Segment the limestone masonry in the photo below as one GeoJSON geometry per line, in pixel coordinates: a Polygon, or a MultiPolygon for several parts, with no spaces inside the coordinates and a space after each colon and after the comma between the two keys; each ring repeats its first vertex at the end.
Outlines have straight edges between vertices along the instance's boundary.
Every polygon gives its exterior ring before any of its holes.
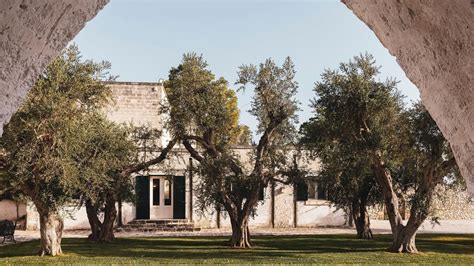
{"type": "Polygon", "coordinates": [[[39,74],[47,65],[85,25],[85,23],[94,17],[100,9],[104,7],[108,0],[1,0],[0,5],[0,136],[2,132],[4,123],[8,122],[11,116],[21,103],[39,74]]]}

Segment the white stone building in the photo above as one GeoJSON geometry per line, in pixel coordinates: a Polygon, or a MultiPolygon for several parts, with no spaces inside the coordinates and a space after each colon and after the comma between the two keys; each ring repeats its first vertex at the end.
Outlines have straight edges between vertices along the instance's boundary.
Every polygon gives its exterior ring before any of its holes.
{"type": "MultiPolygon", "coordinates": [[[[195,206],[196,195],[191,184],[195,185],[199,177],[193,174],[188,165],[194,162],[182,148],[178,147],[174,149],[178,156],[174,156],[161,166],[152,167],[147,171],[130,178],[135,178],[137,201],[132,203],[123,203],[121,213],[122,224],[126,224],[136,219],[163,220],[179,220],[193,223],[195,227],[204,228],[231,227],[225,211],[218,212],[213,210],[203,213],[195,206]]],[[[342,211],[336,211],[325,198],[325,194],[316,184],[300,185],[299,190],[294,186],[275,184],[264,189],[262,197],[259,202],[255,217],[251,219],[250,225],[254,227],[301,227],[324,226],[336,226],[344,224],[345,218],[342,211]],[[296,191],[307,191],[308,200],[301,200],[306,195],[297,195],[296,191]]],[[[108,118],[117,123],[132,123],[137,126],[146,125],[159,129],[163,129],[163,117],[159,114],[160,107],[166,99],[163,84],[143,82],[109,82],[115,102],[105,110],[108,118]]],[[[77,209],[73,203],[65,212],[65,229],[88,229],[89,225],[84,207],[77,209]]],[[[28,229],[39,229],[39,216],[30,202],[26,207],[26,225],[28,229]]],[[[250,147],[237,147],[233,150],[243,159],[248,158],[250,147]]],[[[316,171],[318,166],[316,162],[312,162],[306,165],[310,170],[316,171]]],[[[161,139],[161,145],[167,145],[168,138],[165,131],[161,139]]]]}
{"type": "MultiPolygon", "coordinates": [[[[195,205],[196,199],[196,193],[193,189],[200,178],[191,172],[189,166],[193,161],[184,149],[178,147],[173,150],[179,155],[173,156],[162,165],[153,167],[146,171],[131,177],[137,186],[137,202],[123,203],[121,213],[122,224],[126,224],[136,219],[153,220],[162,220],[192,222],[195,227],[204,228],[231,227],[224,210],[220,214],[214,209],[202,214],[195,205]]],[[[294,227],[339,226],[345,223],[344,213],[332,207],[326,199],[326,193],[313,181],[298,187],[277,184],[265,188],[255,215],[250,222],[250,227],[270,227],[283,228],[294,227]],[[297,194],[305,192],[303,196],[297,194]]],[[[163,117],[159,115],[160,106],[166,99],[162,84],[143,82],[109,82],[115,102],[104,111],[110,119],[118,123],[132,123],[136,125],[147,125],[159,129],[163,129],[163,117]]],[[[441,219],[468,220],[474,219],[474,204],[465,200],[467,192],[460,193],[447,191],[461,197],[450,196],[449,198],[435,199],[434,203],[437,214],[441,219]]],[[[17,204],[10,200],[0,200],[0,220],[15,220],[17,216],[26,218],[26,228],[31,229],[39,229],[39,217],[32,203],[24,204],[17,204]]],[[[89,224],[84,206],[78,209],[76,204],[72,203],[64,212],[65,224],[65,229],[89,229],[89,224]]],[[[235,147],[234,151],[245,160],[250,149],[246,147],[235,147]]],[[[318,162],[300,162],[308,169],[314,172],[318,171],[318,162]]],[[[384,219],[382,207],[378,212],[374,211],[371,216],[372,219],[384,219]]],[[[166,145],[169,138],[165,132],[162,136],[161,145],[166,145]]]]}

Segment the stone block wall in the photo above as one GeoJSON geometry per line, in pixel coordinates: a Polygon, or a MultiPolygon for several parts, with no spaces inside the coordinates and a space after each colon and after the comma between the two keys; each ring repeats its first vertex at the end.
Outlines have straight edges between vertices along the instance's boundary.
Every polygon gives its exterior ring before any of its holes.
{"type": "Polygon", "coordinates": [[[154,128],[161,129],[162,127],[162,123],[160,115],[160,108],[163,102],[164,90],[162,84],[158,83],[144,82],[106,82],[107,86],[111,88],[113,96],[113,102],[109,104],[105,111],[109,119],[117,123],[132,123],[137,126],[149,125],[154,128]]]}
{"type": "MultiPolygon", "coordinates": [[[[433,216],[438,217],[442,220],[474,220],[474,197],[469,194],[467,190],[457,187],[453,188],[449,188],[438,186],[436,189],[437,196],[433,198],[433,209],[432,207],[433,216]]],[[[474,221],[473,226],[474,228],[474,221]]]]}
{"type": "MultiPolygon", "coordinates": [[[[431,213],[430,217],[428,219],[435,217],[441,220],[474,220],[474,197],[472,197],[466,189],[459,187],[447,187],[438,185],[435,189],[435,193],[433,199],[431,213]]],[[[385,213],[384,204],[369,208],[369,214],[372,220],[381,220],[388,219],[385,213]]],[[[410,214],[410,205],[408,201],[405,206],[405,218],[408,219],[410,214]]],[[[399,204],[403,207],[403,201],[399,204]]]]}

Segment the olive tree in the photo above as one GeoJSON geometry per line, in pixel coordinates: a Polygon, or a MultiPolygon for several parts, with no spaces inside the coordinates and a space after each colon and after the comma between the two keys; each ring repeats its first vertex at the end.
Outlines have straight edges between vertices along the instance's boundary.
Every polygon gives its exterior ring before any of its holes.
{"type": "Polygon", "coordinates": [[[380,198],[372,171],[367,157],[357,149],[351,145],[345,145],[338,142],[337,137],[332,135],[325,129],[329,128],[323,125],[325,119],[317,120],[313,118],[301,126],[301,132],[302,136],[300,142],[311,151],[309,158],[320,160],[320,169],[315,177],[320,185],[326,189],[329,201],[339,209],[343,210],[355,224],[358,238],[367,239],[372,239],[373,235],[370,226],[370,219],[368,208],[379,202],[380,198]]]}
{"type": "Polygon", "coordinates": [[[114,239],[113,231],[117,215],[116,203],[122,200],[132,199],[133,191],[130,175],[163,161],[176,142],[173,138],[156,157],[145,160],[141,153],[140,144],[134,138],[134,130],[129,126],[117,125],[107,120],[102,111],[106,104],[110,104],[111,89],[101,80],[114,78],[106,71],[111,67],[108,62],[97,63],[82,60],[78,48],[71,46],[51,63],[32,89],[26,101],[7,126],[2,141],[7,151],[7,159],[10,174],[6,184],[33,201],[40,215],[42,237],[40,254],[58,255],[62,253],[60,245],[63,224],[61,212],[66,203],[71,204],[74,198],[79,198],[79,205],[85,204],[91,230],[90,239],[96,241],[110,241],[114,239]]]}
{"type": "Polygon", "coordinates": [[[73,156],[79,172],[79,177],[78,182],[75,186],[81,203],[85,204],[87,216],[91,227],[91,232],[89,239],[95,241],[110,241],[114,239],[113,229],[117,214],[116,206],[117,198],[131,199],[133,187],[129,176],[121,175],[121,171],[132,163],[135,153],[135,146],[133,141],[129,137],[129,130],[123,126],[115,124],[109,121],[102,115],[98,113],[91,113],[82,119],[74,132],[76,139],[81,144],[74,146],[73,156]],[[104,219],[100,219],[102,215],[104,219]]]}
{"type": "Polygon", "coordinates": [[[395,216],[397,224],[397,230],[390,250],[398,252],[402,252],[417,253],[415,241],[416,231],[432,212],[432,202],[435,191],[436,185],[447,185],[448,182],[458,179],[459,174],[457,166],[449,144],[428,112],[419,101],[406,111],[404,113],[402,117],[400,127],[405,129],[404,134],[400,134],[400,138],[404,138],[404,144],[400,146],[399,151],[400,162],[397,166],[393,168],[394,175],[394,180],[402,191],[413,191],[409,193],[410,213],[408,220],[404,226],[402,222],[402,217],[397,206],[392,212],[392,216],[395,216]]]}
{"type": "Polygon", "coordinates": [[[397,82],[393,80],[380,81],[376,79],[379,71],[372,56],[367,54],[358,56],[347,63],[341,63],[338,70],[328,70],[323,73],[321,82],[317,82],[315,90],[317,95],[314,105],[318,119],[325,119],[325,125],[329,125],[333,136],[332,143],[338,146],[343,146],[346,151],[354,150],[353,155],[360,158],[368,157],[369,166],[382,193],[392,231],[393,239],[392,245],[389,250],[395,252],[417,252],[415,244],[415,234],[418,228],[425,219],[429,210],[433,188],[454,166],[454,161],[449,150],[449,146],[427,113],[420,112],[420,104],[406,115],[403,107],[402,98],[396,87],[397,82]],[[403,184],[401,176],[408,178],[410,184],[415,184],[415,191],[410,212],[410,218],[405,225],[399,209],[399,191],[403,184]]]}
{"type": "Polygon", "coordinates": [[[83,61],[76,46],[70,46],[48,66],[32,88],[25,101],[4,128],[2,140],[6,153],[9,177],[8,185],[19,188],[22,195],[33,202],[39,214],[41,238],[39,255],[58,255],[62,253],[61,244],[63,225],[63,218],[61,212],[77,190],[76,186],[80,179],[80,170],[75,158],[75,152],[81,144],[76,137],[78,126],[85,115],[98,109],[108,100],[110,93],[100,81],[108,77],[107,69],[111,66],[106,62],[96,63],[89,61],[83,61]]]}
{"type": "MultiPolygon", "coordinates": [[[[317,82],[314,89],[316,96],[312,102],[315,114],[314,118],[303,127],[303,136],[321,158],[326,176],[330,176],[333,183],[339,186],[345,181],[355,185],[344,186],[345,190],[337,195],[341,196],[343,201],[350,201],[354,199],[367,205],[366,199],[372,185],[371,178],[375,179],[383,192],[391,223],[393,219],[392,210],[392,179],[385,163],[382,159],[393,162],[396,157],[392,148],[398,145],[397,133],[402,109],[402,99],[396,87],[397,82],[393,80],[380,81],[376,79],[379,70],[372,56],[368,54],[357,56],[347,63],[341,63],[337,70],[326,70],[321,76],[321,81],[317,82]]],[[[359,235],[370,235],[368,229],[369,222],[366,207],[358,205],[363,212],[355,210],[354,216],[359,235]]]]}
{"type": "Polygon", "coordinates": [[[136,127],[132,125],[127,126],[114,124],[98,114],[88,120],[78,135],[84,140],[81,150],[77,152],[78,158],[82,158],[81,169],[81,182],[79,191],[85,204],[88,218],[91,228],[90,240],[102,242],[111,242],[114,238],[114,229],[117,219],[122,219],[119,214],[122,201],[134,201],[134,188],[131,174],[144,170],[153,165],[159,164],[165,160],[176,143],[175,139],[170,140],[164,148],[158,144],[163,131],[145,126],[136,127]],[[120,208],[117,212],[117,202],[120,208]]]}
{"type": "MultiPolygon", "coordinates": [[[[380,196],[370,164],[370,159],[367,153],[366,143],[362,141],[362,137],[359,132],[353,132],[358,127],[357,120],[354,116],[359,109],[364,106],[356,96],[359,92],[355,81],[370,82],[370,75],[361,76],[369,63],[370,57],[355,58],[360,65],[348,75],[349,64],[341,64],[341,72],[330,70],[326,70],[322,75],[322,81],[316,83],[314,90],[317,96],[310,102],[315,115],[307,122],[303,123],[300,129],[300,143],[310,150],[311,158],[321,161],[321,168],[317,176],[318,181],[327,189],[330,202],[337,207],[344,210],[354,221],[358,238],[372,239],[373,235],[370,226],[368,207],[380,202],[380,196]]],[[[383,98],[393,97],[389,94],[379,96],[383,98]]]]}
{"type": "Polygon", "coordinates": [[[240,66],[238,83],[243,88],[249,84],[255,87],[251,111],[258,121],[258,132],[261,136],[257,144],[253,145],[248,160],[235,153],[231,148],[243,127],[238,126],[238,112],[235,95],[223,78],[216,79],[201,56],[194,54],[185,54],[181,64],[170,71],[169,80],[165,85],[170,106],[170,123],[172,131],[180,140],[193,158],[199,162],[200,182],[198,186],[198,200],[202,208],[213,206],[223,206],[231,221],[232,229],[231,246],[244,248],[252,246],[248,227],[249,219],[258,203],[258,196],[261,188],[267,186],[270,181],[282,176],[295,176],[297,172],[292,163],[287,161],[287,153],[285,149],[294,135],[294,123],[296,119],[297,103],[294,99],[297,87],[294,77],[294,65],[288,57],[282,67],[278,67],[272,60],[268,59],[258,67],[251,65],[240,66]]]}

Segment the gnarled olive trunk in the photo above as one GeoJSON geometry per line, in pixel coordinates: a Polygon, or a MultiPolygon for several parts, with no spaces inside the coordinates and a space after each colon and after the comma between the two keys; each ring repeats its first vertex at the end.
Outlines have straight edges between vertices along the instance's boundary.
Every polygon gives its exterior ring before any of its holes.
{"type": "Polygon", "coordinates": [[[92,203],[90,200],[86,200],[85,207],[86,205],[86,211],[88,219],[91,229],[91,233],[88,237],[89,240],[94,241],[99,241],[100,237],[101,225],[102,224],[98,216],[99,212],[98,207],[97,205],[92,203]]]}
{"type": "Polygon", "coordinates": [[[371,230],[370,227],[370,220],[368,212],[366,206],[361,204],[353,204],[352,212],[355,225],[356,226],[357,236],[360,239],[373,239],[373,235],[371,230]]]}
{"type": "Polygon", "coordinates": [[[352,207],[350,207],[349,210],[349,214],[347,215],[346,216],[347,225],[352,228],[354,227],[354,217],[352,207]]]}
{"type": "Polygon", "coordinates": [[[61,242],[62,238],[63,224],[63,220],[59,213],[51,211],[44,210],[39,212],[40,216],[40,236],[41,234],[39,256],[49,255],[54,256],[62,254],[61,242]]]}
{"type": "Polygon", "coordinates": [[[232,232],[232,236],[230,241],[230,245],[233,247],[240,248],[251,248],[252,246],[250,235],[250,232],[248,226],[248,218],[250,217],[246,216],[248,217],[243,217],[235,219],[231,218],[232,232]]]}
{"type": "Polygon", "coordinates": [[[432,168],[428,167],[425,172],[423,181],[415,192],[416,198],[412,201],[412,205],[410,209],[410,217],[405,226],[401,225],[398,225],[394,233],[394,237],[392,245],[389,250],[395,252],[418,253],[415,242],[416,233],[418,229],[428,216],[430,206],[431,206],[432,199],[436,182],[432,168]]]}
{"type": "Polygon", "coordinates": [[[93,203],[89,200],[86,201],[86,210],[90,226],[91,226],[91,233],[88,238],[93,241],[100,242],[111,242],[114,238],[114,228],[115,222],[117,215],[117,211],[115,205],[116,201],[112,198],[107,198],[104,208],[104,218],[102,222],[100,221],[99,217],[99,207],[93,203]]]}
{"type": "Polygon", "coordinates": [[[392,246],[388,250],[393,252],[418,253],[415,242],[416,233],[418,229],[428,216],[429,211],[435,186],[438,180],[443,176],[442,172],[436,174],[435,167],[429,165],[425,167],[423,179],[415,193],[416,198],[412,201],[412,205],[410,209],[410,217],[406,225],[403,225],[403,220],[399,210],[399,202],[398,197],[394,191],[390,172],[386,169],[380,155],[375,152],[373,169],[376,179],[383,191],[385,204],[391,227],[393,238],[392,246]]]}
{"type": "Polygon", "coordinates": [[[415,240],[416,232],[419,226],[404,226],[400,224],[396,229],[393,235],[393,239],[392,246],[388,250],[392,252],[403,253],[417,253],[418,251],[416,247],[415,240]]]}
{"type": "Polygon", "coordinates": [[[228,197],[224,199],[223,205],[229,215],[231,223],[232,229],[232,235],[230,241],[231,247],[240,248],[250,248],[253,246],[249,229],[248,225],[251,211],[254,208],[258,201],[258,189],[255,189],[250,192],[248,197],[245,201],[245,203],[242,203],[242,199],[237,200],[236,202],[232,202],[228,197]]]}
{"type": "Polygon", "coordinates": [[[409,245],[409,249],[399,248],[399,246],[402,246],[405,238],[403,220],[400,214],[399,209],[399,204],[398,197],[395,192],[393,188],[392,179],[391,175],[388,169],[386,169],[379,152],[375,152],[373,156],[373,166],[374,174],[378,183],[382,190],[386,207],[387,214],[389,218],[393,239],[391,247],[388,248],[388,251],[397,252],[417,253],[416,246],[414,249],[414,237],[413,240],[413,244],[409,245]]]}
{"type": "Polygon", "coordinates": [[[109,197],[111,198],[107,198],[104,210],[104,220],[102,223],[100,235],[100,241],[103,242],[109,242],[113,240],[114,240],[115,236],[114,235],[114,229],[115,221],[117,217],[117,211],[115,205],[116,201],[113,198],[109,197]]]}
{"type": "Polygon", "coordinates": [[[367,204],[370,192],[372,188],[372,182],[369,178],[365,178],[359,191],[357,198],[354,198],[352,202],[351,211],[356,228],[357,234],[358,239],[373,239],[373,235],[370,226],[370,219],[369,214],[367,208],[367,204]]]}

